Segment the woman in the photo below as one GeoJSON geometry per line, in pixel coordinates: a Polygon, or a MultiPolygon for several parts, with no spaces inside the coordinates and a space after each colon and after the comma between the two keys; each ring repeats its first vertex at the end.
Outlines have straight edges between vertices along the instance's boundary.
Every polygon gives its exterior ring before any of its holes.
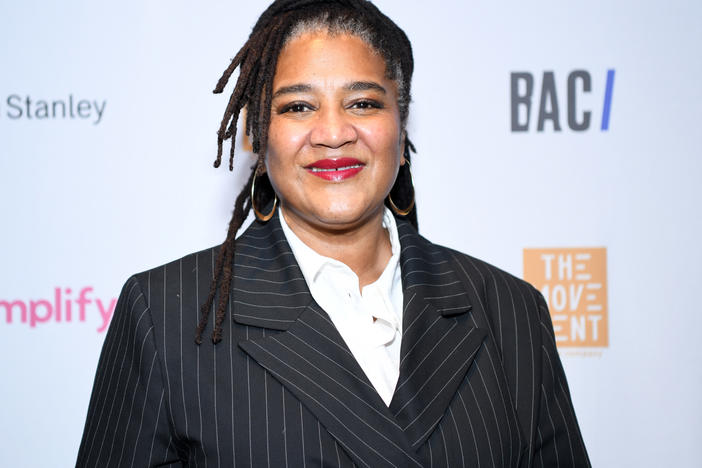
{"type": "Polygon", "coordinates": [[[367,1],[280,0],[265,11],[215,89],[220,93],[237,66],[241,71],[219,131],[219,166],[224,139],[235,140],[237,119],[242,107],[247,107],[246,130],[260,159],[237,201],[227,238],[221,247],[205,250],[130,278],[124,288],[103,348],[77,466],[434,466],[589,466],[555,345],[549,315],[541,295],[528,284],[469,256],[432,244],[417,234],[406,127],[413,64],[410,44],[403,31],[367,1]],[[235,235],[252,207],[258,219],[237,240],[235,235]],[[201,344],[203,334],[210,333],[214,344],[201,344]]]}

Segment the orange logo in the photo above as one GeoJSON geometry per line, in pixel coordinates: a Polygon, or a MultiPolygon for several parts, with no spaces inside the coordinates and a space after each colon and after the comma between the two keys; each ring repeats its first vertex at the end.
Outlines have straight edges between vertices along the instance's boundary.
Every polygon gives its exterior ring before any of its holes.
{"type": "Polygon", "coordinates": [[[524,279],[532,284],[540,290],[548,303],[558,347],[608,347],[607,292],[606,248],[554,248],[552,249],[524,249],[524,279]]]}

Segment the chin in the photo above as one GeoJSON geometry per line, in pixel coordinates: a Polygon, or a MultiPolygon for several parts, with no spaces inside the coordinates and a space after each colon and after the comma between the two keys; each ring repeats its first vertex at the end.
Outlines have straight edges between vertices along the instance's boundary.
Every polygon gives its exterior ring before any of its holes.
{"type": "Polygon", "coordinates": [[[337,226],[341,229],[358,225],[370,219],[373,214],[377,212],[378,208],[382,208],[382,203],[379,207],[373,206],[356,206],[344,204],[342,205],[332,205],[319,212],[317,218],[321,224],[337,226]]]}

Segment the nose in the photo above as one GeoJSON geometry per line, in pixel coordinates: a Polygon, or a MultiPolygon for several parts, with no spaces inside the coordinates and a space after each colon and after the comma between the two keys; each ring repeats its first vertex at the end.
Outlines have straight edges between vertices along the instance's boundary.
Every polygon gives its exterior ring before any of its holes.
{"type": "Polygon", "coordinates": [[[358,138],[358,134],[356,129],[343,109],[338,109],[328,108],[326,109],[320,109],[317,117],[314,122],[314,126],[310,133],[310,142],[312,146],[317,147],[338,148],[348,144],[354,143],[358,138]]]}

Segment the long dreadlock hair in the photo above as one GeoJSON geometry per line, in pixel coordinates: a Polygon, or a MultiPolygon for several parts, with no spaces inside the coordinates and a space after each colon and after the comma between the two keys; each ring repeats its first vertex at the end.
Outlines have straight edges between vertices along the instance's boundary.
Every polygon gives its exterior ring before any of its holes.
{"type": "MultiPolygon", "coordinates": [[[[405,139],[404,156],[407,161],[415,150],[406,133],[413,62],[411,45],[405,33],[368,0],[275,0],[260,16],[247,41],[234,57],[215,87],[214,93],[221,94],[235,70],[239,67],[239,75],[226,107],[217,135],[217,154],[214,166],[219,167],[222,160],[224,141],[231,140],[229,155],[229,170],[233,171],[237,123],[242,109],[246,107],[245,132],[250,138],[253,151],[259,157],[243,189],[236,199],[226,238],[222,244],[215,263],[213,278],[207,299],[201,307],[201,317],[196,334],[196,343],[200,344],[216,297],[217,301],[212,341],[216,344],[221,340],[223,322],[228,304],[232,279],[236,234],[251,210],[253,201],[258,206],[265,206],[266,195],[261,199],[251,200],[251,188],[255,178],[263,171],[271,113],[272,86],[279,55],[286,42],[302,33],[323,30],[331,34],[349,34],[358,36],[385,59],[387,77],[397,83],[399,116],[405,139]]],[[[408,206],[415,197],[408,166],[404,164],[401,168],[390,194],[397,206],[408,206]]],[[[257,192],[272,190],[267,177],[261,177],[263,184],[257,180],[257,192]]],[[[405,217],[417,228],[416,205],[405,217]]]]}

